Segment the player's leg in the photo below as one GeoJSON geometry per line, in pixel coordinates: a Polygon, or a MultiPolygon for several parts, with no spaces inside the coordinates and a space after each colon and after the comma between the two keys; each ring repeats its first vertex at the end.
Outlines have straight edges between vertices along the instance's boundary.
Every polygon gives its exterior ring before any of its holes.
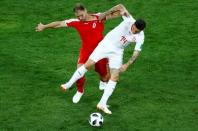
{"type": "MultiPolygon", "coordinates": [[[[73,97],[72,101],[74,102],[72,103],[78,103],[83,95],[84,94],[84,90],[85,76],[83,76],[83,77],[76,81],[77,91],[73,97]]],[[[89,54],[86,52],[82,50],[80,50],[79,56],[77,64],[77,69],[80,68],[84,63],[85,65],[85,63],[88,59],[89,58],[89,54]]]]}
{"type": "Polygon", "coordinates": [[[62,84],[61,87],[61,88],[64,92],[65,90],[70,88],[76,81],[84,76],[84,75],[88,70],[88,68],[89,70],[91,66],[95,64],[96,63],[92,60],[90,58],[87,62],[76,70],[71,78],[66,84],[62,84]]]}
{"type": "Polygon", "coordinates": [[[104,51],[105,41],[102,40],[100,43],[95,49],[89,57],[88,61],[83,65],[77,69],[71,78],[66,84],[62,84],[61,87],[61,88],[64,92],[65,90],[70,88],[74,83],[75,82],[79,79],[82,78],[87,71],[89,68],[90,70],[90,67],[100,60],[104,58],[105,58],[106,55],[104,51]]]}
{"type": "Polygon", "coordinates": [[[102,97],[100,101],[97,106],[97,108],[102,110],[106,113],[108,114],[112,114],[112,113],[107,107],[107,102],[109,98],[112,94],[116,86],[117,82],[119,78],[119,69],[111,69],[111,75],[110,79],[107,84],[105,89],[104,90],[103,96],[102,97]]]}
{"type": "MultiPolygon", "coordinates": [[[[73,97],[73,100],[72,98],[73,103],[78,103],[83,95],[84,94],[84,90],[85,76],[83,76],[83,77],[76,81],[77,91],[73,97]]],[[[84,64],[77,64],[77,69],[83,65],[84,64]]]]}
{"type": "Polygon", "coordinates": [[[111,76],[110,79],[107,84],[102,97],[100,101],[97,106],[97,108],[98,108],[105,112],[106,113],[110,114],[112,113],[107,107],[107,102],[109,98],[112,94],[116,86],[117,82],[119,78],[119,68],[121,67],[122,63],[123,51],[115,51],[114,53],[109,55],[109,64],[111,76]]]}
{"type": "Polygon", "coordinates": [[[104,88],[105,88],[107,83],[110,78],[110,73],[108,63],[108,59],[106,58],[104,59],[102,59],[95,64],[95,71],[99,74],[100,78],[99,88],[100,90],[104,90],[104,88]]]}
{"type": "MultiPolygon", "coordinates": [[[[83,76],[83,77],[76,81],[77,91],[81,92],[82,94],[84,91],[84,86],[85,80],[85,76],[83,76]]],[[[77,69],[81,67],[83,64],[84,63],[80,64],[77,64],[77,69]]]]}

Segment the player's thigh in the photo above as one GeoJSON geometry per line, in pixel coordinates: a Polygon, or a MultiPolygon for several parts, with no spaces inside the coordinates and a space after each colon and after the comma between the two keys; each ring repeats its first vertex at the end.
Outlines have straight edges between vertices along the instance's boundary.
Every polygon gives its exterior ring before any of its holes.
{"type": "Polygon", "coordinates": [[[85,64],[88,59],[88,56],[87,58],[85,57],[79,56],[77,64],[77,68],[78,68],[85,64]]]}
{"type": "Polygon", "coordinates": [[[84,52],[86,51],[80,51],[77,63],[77,65],[81,65],[85,64],[88,59],[90,55],[91,54],[84,52]]]}
{"type": "Polygon", "coordinates": [[[78,68],[83,65],[85,65],[85,68],[89,69],[91,66],[95,64],[95,62],[91,60],[88,59],[90,55],[89,53],[84,52],[80,51],[80,52],[77,64],[77,68],[78,68]]]}
{"type": "Polygon", "coordinates": [[[89,59],[95,61],[93,62],[98,62],[100,60],[104,58],[107,58],[108,51],[108,49],[109,51],[108,46],[104,45],[107,43],[103,43],[103,42],[99,44],[92,53],[89,57],[89,59]]]}
{"type": "Polygon", "coordinates": [[[95,71],[98,72],[101,77],[106,77],[107,74],[109,74],[108,60],[109,59],[105,58],[100,60],[95,64],[95,71]]]}
{"type": "Polygon", "coordinates": [[[109,65],[110,69],[119,69],[121,67],[123,60],[123,54],[119,53],[121,54],[114,54],[116,53],[109,55],[109,65]]]}

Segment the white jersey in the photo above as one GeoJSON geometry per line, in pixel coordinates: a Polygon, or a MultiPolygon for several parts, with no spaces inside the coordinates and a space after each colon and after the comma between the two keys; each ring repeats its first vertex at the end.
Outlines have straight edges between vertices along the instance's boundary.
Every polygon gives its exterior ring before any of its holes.
{"type": "Polygon", "coordinates": [[[144,33],[142,30],[140,33],[134,34],[132,33],[131,28],[135,21],[135,19],[131,16],[127,17],[125,16],[121,17],[123,18],[123,22],[122,22],[116,27],[105,36],[105,39],[108,39],[111,43],[112,45],[117,47],[121,49],[123,49],[128,46],[131,42],[136,44],[134,50],[136,50],[141,51],[141,47],[144,41],[144,33]]]}
{"type": "Polygon", "coordinates": [[[92,53],[89,58],[95,62],[97,62],[102,59],[106,57],[109,61],[109,67],[112,69],[118,69],[121,67],[123,60],[123,55],[125,46],[126,47],[131,43],[135,43],[135,50],[140,51],[141,51],[141,47],[144,41],[144,33],[142,30],[140,33],[134,34],[132,33],[131,28],[135,21],[132,17],[132,16],[128,17],[123,17],[124,20],[116,27],[105,36],[105,37],[98,45],[92,53]]]}

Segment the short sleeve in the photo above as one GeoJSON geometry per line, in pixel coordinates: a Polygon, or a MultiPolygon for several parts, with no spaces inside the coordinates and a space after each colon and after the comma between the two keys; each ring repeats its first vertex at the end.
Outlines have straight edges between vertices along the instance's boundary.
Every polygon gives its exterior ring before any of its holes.
{"type": "Polygon", "coordinates": [[[139,35],[136,39],[136,43],[135,48],[134,50],[141,51],[142,50],[142,46],[144,42],[144,33],[141,33],[140,36],[139,35]]]}
{"type": "Polygon", "coordinates": [[[123,20],[125,21],[134,23],[135,21],[135,19],[130,15],[128,16],[122,16],[123,20]]]}
{"type": "Polygon", "coordinates": [[[142,49],[142,47],[143,43],[136,43],[135,48],[134,50],[139,51],[143,50],[142,49]]]}
{"type": "MultiPolygon", "coordinates": [[[[97,12],[99,13],[92,14],[97,17],[98,20],[99,18],[99,17],[101,14],[101,12],[97,12]]],[[[105,18],[101,20],[101,22],[105,22],[106,20],[106,18],[105,18]]]]}
{"type": "Polygon", "coordinates": [[[67,27],[76,27],[79,22],[79,20],[77,19],[69,19],[64,21],[67,27]]]}

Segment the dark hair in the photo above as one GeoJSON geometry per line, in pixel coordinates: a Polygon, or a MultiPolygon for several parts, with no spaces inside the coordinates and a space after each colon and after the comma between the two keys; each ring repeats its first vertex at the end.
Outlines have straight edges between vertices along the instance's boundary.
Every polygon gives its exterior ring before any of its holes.
{"type": "Polygon", "coordinates": [[[143,30],[146,26],[146,22],[145,21],[141,19],[137,19],[134,24],[135,24],[135,25],[139,30],[143,30]]]}
{"type": "Polygon", "coordinates": [[[85,6],[80,3],[77,3],[73,9],[73,12],[75,12],[79,10],[83,11],[87,8],[83,7],[85,6]]]}

